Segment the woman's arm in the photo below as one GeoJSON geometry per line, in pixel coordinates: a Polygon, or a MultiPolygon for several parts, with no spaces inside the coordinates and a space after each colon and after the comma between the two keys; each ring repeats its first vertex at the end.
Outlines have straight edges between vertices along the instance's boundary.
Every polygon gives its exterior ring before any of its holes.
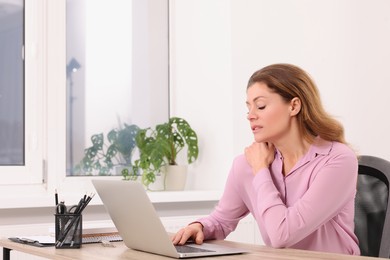
{"type": "Polygon", "coordinates": [[[328,161],[318,173],[305,194],[295,204],[290,207],[286,206],[281,199],[279,193],[272,180],[268,168],[263,169],[258,172],[254,178],[253,185],[257,195],[257,209],[264,222],[265,228],[271,241],[272,247],[288,247],[298,242],[316,230],[320,226],[328,221],[339,213],[349,200],[353,199],[356,190],[357,172],[357,158],[351,153],[336,155],[328,161]]]}
{"type": "MultiPolygon", "coordinates": [[[[249,213],[248,209],[243,201],[239,191],[238,190],[238,186],[242,185],[242,177],[243,172],[242,168],[242,164],[236,162],[239,157],[234,161],[226,183],[224,192],[218,204],[212,213],[208,216],[200,219],[179,230],[172,238],[172,242],[175,244],[184,244],[189,239],[193,239],[198,244],[203,243],[203,240],[214,239],[223,239],[231,232],[235,229],[240,219],[249,213]]],[[[248,167],[247,172],[247,176],[251,176],[250,168],[248,167]]]]}
{"type": "Polygon", "coordinates": [[[230,232],[234,231],[239,221],[249,213],[249,211],[242,199],[242,190],[238,187],[242,186],[243,179],[242,164],[238,163],[239,157],[234,160],[234,161],[227,180],[223,194],[214,211],[208,216],[197,220],[204,226],[203,230],[205,239],[223,239],[227,237],[230,232]]]}

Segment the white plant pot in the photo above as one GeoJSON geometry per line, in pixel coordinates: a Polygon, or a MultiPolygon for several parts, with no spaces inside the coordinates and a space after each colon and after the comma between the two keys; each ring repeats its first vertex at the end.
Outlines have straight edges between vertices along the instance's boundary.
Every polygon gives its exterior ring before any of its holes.
{"type": "Polygon", "coordinates": [[[187,176],[187,165],[166,165],[168,166],[164,166],[162,170],[165,174],[165,190],[169,191],[173,191],[184,190],[186,184],[187,176]]]}

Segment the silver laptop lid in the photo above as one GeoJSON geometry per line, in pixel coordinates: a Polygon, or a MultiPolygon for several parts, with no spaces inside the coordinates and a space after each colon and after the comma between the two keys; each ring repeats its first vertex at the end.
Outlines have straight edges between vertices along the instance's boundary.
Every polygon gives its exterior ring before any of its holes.
{"type": "Polygon", "coordinates": [[[138,182],[132,181],[104,180],[92,180],[97,192],[123,240],[126,246],[130,248],[156,254],[179,258],[219,255],[243,253],[248,251],[244,250],[206,243],[199,245],[192,245],[195,247],[203,248],[208,250],[208,252],[178,253],[175,247],[172,243],[142,184],[138,182]]]}
{"type": "Polygon", "coordinates": [[[175,257],[178,257],[178,254],[170,239],[141,183],[130,181],[106,180],[92,180],[97,192],[123,240],[127,247],[143,251],[175,257]]]}

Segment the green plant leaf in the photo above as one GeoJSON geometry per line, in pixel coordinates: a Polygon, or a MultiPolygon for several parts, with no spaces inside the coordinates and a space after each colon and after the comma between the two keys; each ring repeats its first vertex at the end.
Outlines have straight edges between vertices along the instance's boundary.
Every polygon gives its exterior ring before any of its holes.
{"type": "Polygon", "coordinates": [[[188,148],[187,153],[187,157],[188,163],[191,163],[195,161],[198,157],[199,150],[198,149],[198,139],[196,134],[187,121],[181,118],[174,117],[169,120],[175,125],[179,134],[183,137],[184,137],[188,148]]]}
{"type": "Polygon", "coordinates": [[[139,127],[135,125],[130,125],[124,124],[124,128],[114,129],[108,132],[107,137],[108,143],[105,143],[105,139],[103,133],[91,135],[92,146],[85,149],[84,152],[84,157],[74,168],[80,175],[82,172],[91,174],[96,172],[100,175],[109,175],[111,171],[116,164],[123,164],[131,166],[131,156],[136,146],[135,137],[139,129],[139,127]]]}
{"type": "Polygon", "coordinates": [[[107,167],[101,167],[99,171],[99,175],[103,175],[104,176],[109,175],[109,173],[110,169],[107,167]]]}
{"type": "Polygon", "coordinates": [[[156,178],[155,174],[153,173],[155,172],[144,172],[144,174],[142,176],[142,182],[144,186],[148,187],[150,184],[155,182],[156,178]]]}
{"type": "Polygon", "coordinates": [[[96,150],[102,150],[103,148],[104,141],[104,137],[103,133],[98,134],[92,135],[91,139],[93,146],[96,150]]]}
{"type": "Polygon", "coordinates": [[[111,162],[111,158],[113,158],[117,153],[117,146],[116,148],[115,144],[111,144],[107,149],[105,156],[108,160],[109,158],[111,162]]]}
{"type": "Polygon", "coordinates": [[[117,139],[117,130],[115,129],[113,129],[109,131],[107,135],[107,138],[108,142],[112,144],[113,142],[114,144],[117,139]]]}
{"type": "Polygon", "coordinates": [[[186,141],[188,148],[187,153],[188,163],[191,163],[195,161],[198,157],[199,150],[198,147],[198,139],[196,133],[192,129],[188,129],[186,135],[186,141]]]}
{"type": "Polygon", "coordinates": [[[155,176],[160,170],[162,166],[169,164],[173,165],[177,164],[176,159],[177,154],[187,145],[187,157],[188,163],[194,162],[198,157],[199,150],[198,149],[198,139],[196,133],[184,119],[176,117],[172,117],[165,123],[156,125],[154,129],[152,128],[140,129],[135,139],[140,153],[140,158],[134,162],[143,172],[143,181],[144,185],[149,183],[153,180],[150,176],[155,176]]]}
{"type": "Polygon", "coordinates": [[[139,130],[139,127],[135,125],[129,125],[125,124],[125,127],[119,131],[118,130],[118,134],[117,139],[113,142],[116,146],[118,151],[122,154],[126,163],[129,164],[131,163],[131,158],[132,152],[136,146],[136,136],[139,130]]]}
{"type": "Polygon", "coordinates": [[[85,158],[90,160],[96,156],[98,151],[96,147],[92,146],[92,147],[86,149],[85,152],[85,158]]]}

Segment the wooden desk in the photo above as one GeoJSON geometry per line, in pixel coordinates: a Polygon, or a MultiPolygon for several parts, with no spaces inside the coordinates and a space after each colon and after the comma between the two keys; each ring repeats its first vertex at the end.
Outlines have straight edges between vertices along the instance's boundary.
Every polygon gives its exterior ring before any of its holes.
{"type": "MultiPolygon", "coordinates": [[[[56,249],[53,247],[44,247],[42,248],[13,242],[7,239],[0,239],[0,247],[3,247],[3,260],[9,260],[10,250],[18,251],[33,255],[51,259],[64,260],[74,259],[77,260],[121,259],[140,260],[140,259],[151,260],[172,259],[172,258],[151,254],[129,249],[125,246],[123,242],[114,242],[115,247],[105,247],[100,244],[85,244],[79,249],[56,249]]],[[[261,259],[270,260],[286,259],[297,260],[307,259],[314,260],[318,259],[325,260],[378,260],[378,258],[370,257],[344,255],[292,249],[276,249],[264,246],[239,243],[227,241],[213,241],[213,243],[221,244],[233,247],[237,247],[247,249],[251,251],[251,253],[236,255],[198,258],[201,259],[208,259],[217,260],[221,259],[236,260],[257,260],[261,259]]]]}

